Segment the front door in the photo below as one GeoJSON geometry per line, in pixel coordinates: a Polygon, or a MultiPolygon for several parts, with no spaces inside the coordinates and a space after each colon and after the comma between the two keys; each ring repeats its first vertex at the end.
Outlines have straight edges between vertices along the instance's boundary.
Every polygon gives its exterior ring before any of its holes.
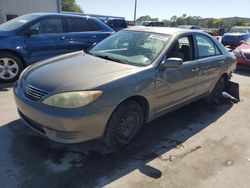
{"type": "Polygon", "coordinates": [[[27,48],[30,54],[30,63],[32,63],[45,59],[61,54],[65,52],[65,35],[64,30],[63,23],[62,19],[57,17],[58,18],[46,18],[40,21],[29,28],[30,29],[36,29],[38,32],[38,34],[31,35],[26,38],[26,42],[27,48]]]}
{"type": "Polygon", "coordinates": [[[155,114],[160,113],[176,105],[188,100],[192,98],[196,95],[196,87],[198,76],[199,69],[198,68],[198,62],[194,58],[194,47],[193,36],[191,35],[189,36],[184,36],[175,41],[170,51],[166,56],[166,59],[174,57],[183,59],[183,65],[179,68],[164,68],[159,66],[156,72],[156,83],[155,104],[155,114]]]}

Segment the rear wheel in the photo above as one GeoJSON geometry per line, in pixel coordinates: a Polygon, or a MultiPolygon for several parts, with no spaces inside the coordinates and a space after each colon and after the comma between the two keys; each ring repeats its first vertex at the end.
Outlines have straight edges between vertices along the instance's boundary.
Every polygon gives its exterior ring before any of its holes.
{"type": "Polygon", "coordinates": [[[129,144],[135,137],[138,133],[143,124],[145,119],[145,115],[143,109],[138,103],[131,101],[124,103],[117,108],[112,114],[108,124],[105,136],[105,141],[107,145],[111,148],[115,150],[117,150],[129,144]]]}
{"type": "Polygon", "coordinates": [[[224,77],[221,77],[216,84],[212,92],[211,93],[209,98],[209,102],[212,104],[217,104],[221,102],[223,97],[222,94],[222,93],[225,89],[226,85],[226,81],[224,77]]]}
{"type": "Polygon", "coordinates": [[[9,82],[16,81],[18,78],[23,69],[23,65],[21,60],[20,59],[20,58],[15,55],[11,53],[5,52],[1,53],[0,54],[0,82],[9,82]]]}

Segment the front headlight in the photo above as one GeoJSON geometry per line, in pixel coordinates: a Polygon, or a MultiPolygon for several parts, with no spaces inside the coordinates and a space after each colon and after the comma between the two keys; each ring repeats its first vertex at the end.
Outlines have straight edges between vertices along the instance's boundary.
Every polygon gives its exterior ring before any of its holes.
{"type": "Polygon", "coordinates": [[[91,103],[101,96],[103,92],[101,91],[74,91],[72,92],[60,93],[49,97],[42,101],[42,103],[47,105],[62,108],[76,108],[83,107],[91,103]]]}

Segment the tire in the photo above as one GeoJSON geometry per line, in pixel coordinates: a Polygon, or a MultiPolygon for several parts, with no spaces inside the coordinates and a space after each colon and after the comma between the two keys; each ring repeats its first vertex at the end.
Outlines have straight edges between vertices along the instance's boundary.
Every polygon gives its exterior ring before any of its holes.
{"type": "Polygon", "coordinates": [[[8,52],[0,52],[0,83],[4,83],[16,81],[19,77],[24,67],[23,68],[23,64],[20,58],[13,54],[8,52]]]}
{"type": "Polygon", "coordinates": [[[216,84],[211,93],[209,99],[210,104],[219,104],[222,100],[223,99],[222,92],[225,91],[226,83],[226,81],[224,77],[221,77],[216,84]]]}
{"type": "Polygon", "coordinates": [[[118,150],[124,147],[130,143],[135,138],[145,121],[145,114],[141,106],[137,103],[132,101],[129,101],[122,104],[114,111],[109,120],[104,140],[106,144],[107,145],[113,150],[118,150]]]}

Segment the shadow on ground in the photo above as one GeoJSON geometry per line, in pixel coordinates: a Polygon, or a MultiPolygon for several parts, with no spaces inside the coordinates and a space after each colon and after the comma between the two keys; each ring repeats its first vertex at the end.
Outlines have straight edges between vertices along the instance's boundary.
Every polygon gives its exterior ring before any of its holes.
{"type": "Polygon", "coordinates": [[[250,77],[250,70],[238,69],[234,71],[234,73],[242,76],[246,76],[250,77]]]}
{"type": "Polygon", "coordinates": [[[74,145],[64,145],[52,142],[40,136],[24,125],[20,119],[12,122],[0,128],[0,163],[1,167],[0,172],[0,185],[8,187],[68,187],[102,187],[126,175],[132,171],[137,169],[142,173],[153,178],[159,178],[163,175],[161,171],[146,164],[150,161],[156,158],[174,148],[178,148],[181,144],[194,135],[201,131],[219,118],[233,106],[230,102],[216,107],[208,106],[201,101],[194,103],[162,117],[152,122],[145,126],[141,133],[132,144],[123,150],[112,154],[100,141],[94,141],[82,144],[74,145]]]}
{"type": "Polygon", "coordinates": [[[12,88],[14,84],[15,83],[0,83],[0,92],[5,91],[9,91],[11,87],[12,88]]]}

